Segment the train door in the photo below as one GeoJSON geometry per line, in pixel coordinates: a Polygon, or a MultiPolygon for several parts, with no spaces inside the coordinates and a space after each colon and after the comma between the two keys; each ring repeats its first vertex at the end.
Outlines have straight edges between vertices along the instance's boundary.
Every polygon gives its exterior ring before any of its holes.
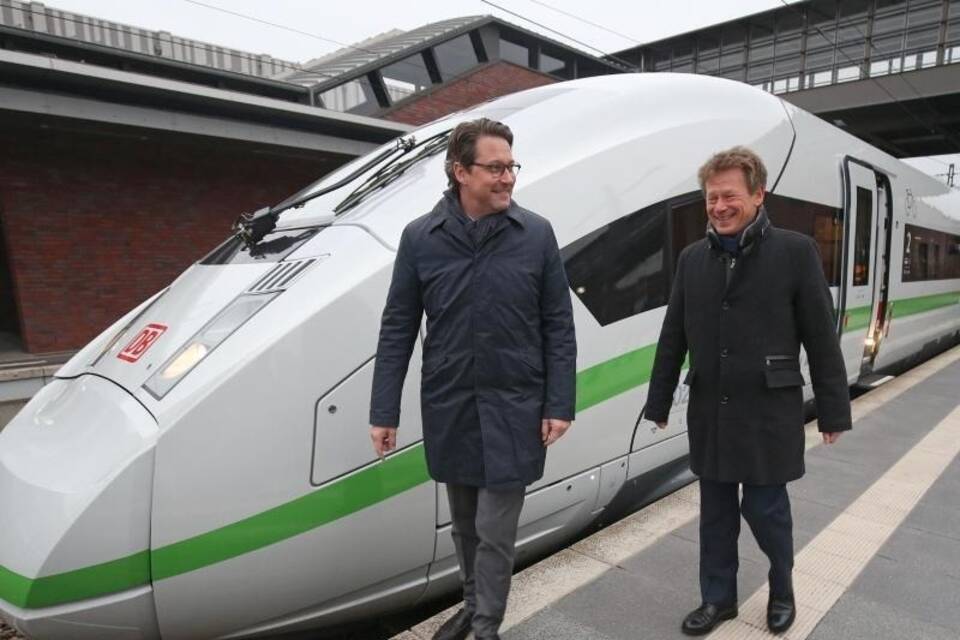
{"type": "Polygon", "coordinates": [[[861,364],[861,375],[872,373],[874,363],[882,341],[887,332],[890,315],[890,308],[888,302],[893,222],[892,191],[889,179],[886,175],[877,172],[877,219],[875,229],[875,249],[874,271],[877,275],[874,279],[872,313],[861,364]]]}
{"type": "Polygon", "coordinates": [[[878,293],[876,283],[883,275],[877,273],[878,224],[883,224],[883,220],[878,220],[878,202],[880,195],[876,171],[857,160],[847,158],[844,163],[845,187],[845,230],[844,271],[841,289],[838,319],[842,350],[849,380],[853,382],[860,377],[874,313],[874,296],[878,293]]]}

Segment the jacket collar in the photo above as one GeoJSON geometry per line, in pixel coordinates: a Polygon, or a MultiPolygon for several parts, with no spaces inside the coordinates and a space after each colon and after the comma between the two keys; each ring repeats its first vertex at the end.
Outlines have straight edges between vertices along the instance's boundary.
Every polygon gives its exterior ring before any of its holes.
{"type": "MultiPolygon", "coordinates": [[[[457,216],[467,217],[463,210],[456,192],[451,189],[447,189],[440,200],[434,208],[432,213],[434,217],[430,225],[430,232],[449,222],[454,223],[456,228],[461,226],[457,216]]],[[[524,211],[511,199],[509,207],[503,213],[510,221],[521,228],[525,228],[524,211]]]]}
{"type": "MultiPolygon", "coordinates": [[[[738,236],[738,247],[740,255],[746,255],[752,252],[762,239],[771,225],[765,206],[761,205],[754,220],[742,230],[738,236]]],[[[709,243],[712,248],[720,252],[724,251],[719,235],[708,221],[706,231],[706,236],[709,243]]]]}

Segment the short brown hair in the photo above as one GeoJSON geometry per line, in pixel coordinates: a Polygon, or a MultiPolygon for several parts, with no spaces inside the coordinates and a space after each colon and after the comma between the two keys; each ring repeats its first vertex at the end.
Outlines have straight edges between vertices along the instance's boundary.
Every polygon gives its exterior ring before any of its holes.
{"type": "Polygon", "coordinates": [[[512,147],[513,139],[513,134],[509,127],[503,123],[485,118],[462,122],[456,126],[449,136],[446,155],[445,168],[449,186],[455,190],[459,191],[459,184],[456,179],[454,171],[454,164],[458,162],[465,167],[472,165],[476,158],[476,140],[482,136],[490,136],[502,138],[512,147]]]}
{"type": "Polygon", "coordinates": [[[705,192],[706,182],[717,173],[732,169],[739,169],[743,172],[749,192],[754,195],[761,188],[766,188],[767,171],[760,157],[749,148],[742,146],[734,146],[734,147],[714,154],[698,171],[698,177],[701,190],[705,192]]]}

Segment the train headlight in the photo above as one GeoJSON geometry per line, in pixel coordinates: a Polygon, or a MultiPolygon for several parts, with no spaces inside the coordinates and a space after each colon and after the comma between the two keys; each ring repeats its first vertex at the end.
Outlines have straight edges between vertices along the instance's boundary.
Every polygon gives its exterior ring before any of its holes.
{"type": "Polygon", "coordinates": [[[162,398],[201,361],[235,331],[281,292],[277,291],[265,294],[245,294],[236,298],[210,321],[169,359],[144,385],[145,389],[158,399],[162,398]]]}

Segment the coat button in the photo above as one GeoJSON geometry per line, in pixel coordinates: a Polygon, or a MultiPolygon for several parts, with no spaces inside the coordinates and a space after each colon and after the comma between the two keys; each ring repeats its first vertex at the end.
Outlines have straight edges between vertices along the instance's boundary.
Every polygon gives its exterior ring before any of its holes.
{"type": "Polygon", "coordinates": [[[721,397],[720,403],[724,405],[728,403],[730,401],[729,400],[728,396],[725,395],[721,397]]]}
{"type": "Polygon", "coordinates": [[[721,358],[726,358],[728,355],[728,350],[725,348],[721,350],[720,355],[721,358]]]}
{"type": "Polygon", "coordinates": [[[724,300],[721,305],[721,309],[724,310],[724,311],[729,309],[730,305],[729,304],[726,300],[724,300]]]}

